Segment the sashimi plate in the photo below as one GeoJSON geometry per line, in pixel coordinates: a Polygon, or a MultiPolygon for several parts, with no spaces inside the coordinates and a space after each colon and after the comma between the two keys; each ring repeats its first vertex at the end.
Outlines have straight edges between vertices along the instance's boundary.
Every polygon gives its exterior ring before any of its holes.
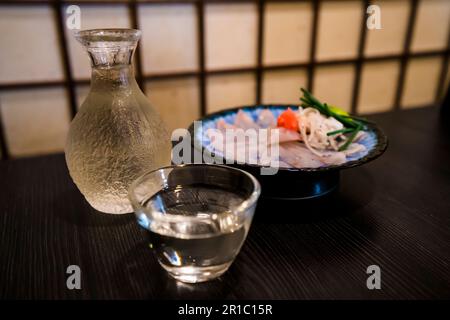
{"type": "Polygon", "coordinates": [[[382,155],[388,146],[388,138],[376,124],[371,123],[367,124],[364,137],[358,143],[363,144],[366,149],[348,157],[346,162],[338,165],[328,165],[312,168],[287,168],[280,166],[276,174],[272,175],[261,174],[261,166],[257,164],[241,163],[225,158],[221,152],[215,149],[208,133],[208,129],[215,129],[218,121],[222,120],[229,124],[233,124],[239,110],[243,111],[255,121],[263,110],[269,110],[276,118],[284,111],[290,108],[295,110],[299,107],[295,105],[259,105],[255,106],[243,106],[212,113],[200,119],[201,125],[195,127],[193,122],[189,128],[189,132],[192,138],[192,148],[203,155],[205,150],[213,154],[216,161],[220,159],[221,163],[242,169],[256,176],[262,187],[262,196],[266,198],[289,200],[299,200],[313,198],[325,195],[337,189],[339,182],[340,170],[351,168],[362,165],[371,161],[382,155]]]}

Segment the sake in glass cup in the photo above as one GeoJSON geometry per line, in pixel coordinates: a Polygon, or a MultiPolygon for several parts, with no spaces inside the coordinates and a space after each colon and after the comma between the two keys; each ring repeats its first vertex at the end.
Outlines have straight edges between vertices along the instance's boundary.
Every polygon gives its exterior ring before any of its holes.
{"type": "Polygon", "coordinates": [[[260,193],[260,186],[255,177],[244,171],[227,166],[204,164],[191,164],[178,166],[170,166],[146,173],[133,182],[130,188],[129,197],[135,212],[139,225],[149,232],[151,241],[150,245],[160,264],[171,276],[182,282],[193,283],[206,281],[219,277],[228,269],[241,249],[249,230],[260,193]]]}

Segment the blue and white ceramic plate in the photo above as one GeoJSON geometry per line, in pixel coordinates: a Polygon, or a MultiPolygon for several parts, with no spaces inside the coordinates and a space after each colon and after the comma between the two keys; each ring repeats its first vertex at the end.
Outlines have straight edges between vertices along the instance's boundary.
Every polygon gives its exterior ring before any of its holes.
{"type": "MultiPolygon", "coordinates": [[[[339,180],[339,174],[340,170],[359,166],[375,159],[384,153],[388,144],[388,139],[379,127],[374,124],[367,124],[366,136],[358,142],[363,144],[366,148],[365,151],[354,155],[348,159],[346,163],[339,165],[332,165],[315,168],[284,168],[280,167],[277,173],[272,176],[260,175],[261,166],[253,164],[239,164],[235,163],[231,165],[247,171],[258,177],[262,187],[262,197],[269,198],[299,200],[321,196],[337,188],[339,180]]],[[[282,112],[288,108],[297,108],[297,105],[258,105],[256,106],[243,106],[225,110],[210,114],[200,119],[201,123],[201,130],[194,130],[194,123],[188,128],[192,138],[192,147],[198,151],[202,152],[206,149],[211,152],[215,152],[215,158],[223,156],[211,147],[211,141],[206,133],[208,128],[216,128],[216,124],[218,120],[222,119],[228,123],[233,124],[238,111],[242,110],[256,120],[260,112],[265,109],[269,109],[276,118],[282,112]]],[[[226,159],[223,159],[223,163],[226,163],[226,159]]]]}
{"type": "MultiPolygon", "coordinates": [[[[207,130],[211,128],[216,128],[217,121],[222,119],[229,124],[233,124],[238,111],[242,110],[255,121],[263,109],[268,109],[273,113],[276,119],[287,107],[296,108],[299,106],[291,105],[260,105],[258,106],[248,106],[233,108],[211,114],[201,119],[202,123],[202,130],[194,130],[193,124],[189,127],[190,134],[194,136],[195,145],[214,153],[219,156],[224,156],[221,153],[213,148],[210,139],[207,134],[207,130]]],[[[341,165],[327,166],[316,168],[279,168],[284,170],[305,171],[321,171],[333,169],[345,168],[357,166],[372,160],[381,155],[385,150],[387,146],[387,138],[379,128],[375,125],[369,124],[365,135],[358,143],[363,144],[365,148],[364,152],[357,153],[347,158],[347,162],[341,165]]],[[[256,165],[247,164],[251,167],[256,165]]]]}

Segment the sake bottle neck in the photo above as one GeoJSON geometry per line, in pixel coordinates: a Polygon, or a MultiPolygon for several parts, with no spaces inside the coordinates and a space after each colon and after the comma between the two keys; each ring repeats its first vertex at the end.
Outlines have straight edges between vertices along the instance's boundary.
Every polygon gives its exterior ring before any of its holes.
{"type": "Polygon", "coordinates": [[[118,65],[110,67],[105,68],[95,67],[92,68],[91,85],[92,89],[99,88],[105,89],[109,87],[113,89],[128,87],[137,85],[134,74],[133,67],[130,63],[129,65],[118,65]]]}
{"type": "Polygon", "coordinates": [[[132,60],[134,52],[141,34],[140,30],[128,29],[96,29],[81,31],[75,34],[76,39],[83,44],[89,55],[92,69],[91,88],[93,89],[100,86],[104,89],[109,86],[114,89],[118,88],[131,86],[136,84],[133,69],[132,60]]]}

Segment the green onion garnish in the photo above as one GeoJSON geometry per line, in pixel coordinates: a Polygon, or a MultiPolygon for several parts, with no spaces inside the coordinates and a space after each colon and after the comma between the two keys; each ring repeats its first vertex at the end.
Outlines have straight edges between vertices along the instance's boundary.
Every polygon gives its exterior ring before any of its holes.
{"type": "Polygon", "coordinates": [[[338,134],[350,133],[354,131],[356,129],[350,128],[343,128],[345,129],[334,130],[336,131],[331,131],[327,133],[327,136],[330,136],[338,134]]]}
{"type": "Polygon", "coordinates": [[[302,103],[301,106],[304,107],[309,107],[313,108],[317,110],[325,116],[334,118],[343,124],[345,128],[327,133],[327,136],[329,136],[341,133],[351,133],[344,144],[339,148],[339,151],[342,151],[348,148],[348,147],[352,142],[355,138],[358,132],[365,129],[365,123],[371,123],[364,118],[343,114],[339,114],[335,112],[325,103],[320,102],[318,99],[313,96],[310,92],[303,88],[301,88],[303,95],[300,99],[302,103]]]}
{"type": "Polygon", "coordinates": [[[342,151],[347,149],[350,144],[352,143],[355,138],[357,134],[362,128],[363,127],[359,126],[355,129],[352,130],[354,130],[351,135],[350,135],[346,141],[338,150],[338,151],[342,151]]]}

